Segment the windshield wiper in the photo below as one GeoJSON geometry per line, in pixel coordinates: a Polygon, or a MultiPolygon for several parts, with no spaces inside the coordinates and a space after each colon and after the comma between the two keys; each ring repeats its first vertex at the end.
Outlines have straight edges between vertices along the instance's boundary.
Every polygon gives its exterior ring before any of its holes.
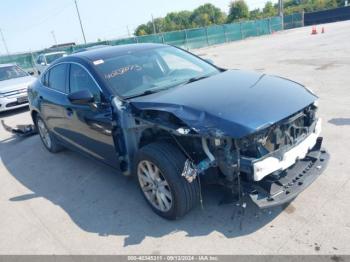
{"type": "Polygon", "coordinates": [[[194,82],[207,78],[211,76],[211,74],[207,75],[205,75],[194,77],[193,77],[187,80],[184,84],[184,85],[194,82]]]}
{"type": "Polygon", "coordinates": [[[138,97],[144,96],[156,93],[160,91],[160,89],[156,90],[158,89],[154,90],[147,90],[143,92],[133,95],[125,97],[127,99],[138,97]]]}
{"type": "MultiPolygon", "coordinates": [[[[143,96],[144,96],[160,92],[161,91],[163,91],[168,89],[171,87],[164,87],[162,88],[155,88],[143,91],[143,92],[132,95],[125,97],[123,98],[127,99],[143,96]]],[[[155,86],[154,84],[153,86],[155,86]]]]}

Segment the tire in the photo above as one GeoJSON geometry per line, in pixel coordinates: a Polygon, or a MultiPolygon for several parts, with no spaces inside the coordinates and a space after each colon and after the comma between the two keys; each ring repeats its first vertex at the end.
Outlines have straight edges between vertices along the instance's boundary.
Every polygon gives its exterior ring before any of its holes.
{"type": "Polygon", "coordinates": [[[155,213],[162,217],[170,220],[174,220],[182,217],[196,205],[199,203],[199,184],[197,180],[195,180],[190,184],[184,177],[181,176],[186,158],[180,150],[171,144],[157,142],[145,146],[139,150],[136,156],[135,166],[134,168],[142,194],[155,213]],[[154,171],[153,176],[156,172],[156,167],[159,170],[157,179],[153,179],[154,184],[158,183],[158,185],[152,185],[149,178],[144,178],[147,177],[145,170],[147,163],[150,163],[151,167],[147,169],[154,171]],[[165,204],[167,200],[171,206],[165,204]],[[162,201],[166,196],[166,201],[162,201]],[[168,195],[170,192],[170,199],[168,195]]]}
{"type": "Polygon", "coordinates": [[[56,153],[62,151],[63,149],[63,147],[52,134],[47,127],[46,124],[43,119],[39,116],[37,116],[35,120],[36,126],[37,129],[42,142],[45,147],[48,151],[52,153],[56,153]]]}

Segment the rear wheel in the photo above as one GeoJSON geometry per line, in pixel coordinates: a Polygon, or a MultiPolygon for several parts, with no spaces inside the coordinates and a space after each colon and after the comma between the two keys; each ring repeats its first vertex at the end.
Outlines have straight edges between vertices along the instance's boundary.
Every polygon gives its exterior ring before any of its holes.
{"type": "Polygon", "coordinates": [[[161,143],[153,143],[141,148],[137,155],[136,166],[136,172],[141,190],[146,200],[154,211],[156,213],[164,218],[173,220],[183,216],[199,202],[199,185],[196,180],[190,183],[184,178],[181,175],[186,158],[180,150],[171,144],[161,143]]]}
{"type": "Polygon", "coordinates": [[[46,149],[52,153],[56,153],[62,150],[63,149],[62,145],[59,144],[55,138],[51,133],[43,120],[40,116],[37,116],[36,119],[36,126],[38,130],[41,140],[46,148],[46,149]]]}

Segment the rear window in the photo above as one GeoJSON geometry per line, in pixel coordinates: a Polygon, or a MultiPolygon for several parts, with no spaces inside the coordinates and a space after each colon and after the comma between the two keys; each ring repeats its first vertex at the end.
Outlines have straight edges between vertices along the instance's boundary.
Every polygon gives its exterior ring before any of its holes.
{"type": "Polygon", "coordinates": [[[45,56],[47,64],[51,64],[53,62],[57,59],[62,57],[66,54],[64,53],[60,53],[56,54],[46,55],[45,56]]]}

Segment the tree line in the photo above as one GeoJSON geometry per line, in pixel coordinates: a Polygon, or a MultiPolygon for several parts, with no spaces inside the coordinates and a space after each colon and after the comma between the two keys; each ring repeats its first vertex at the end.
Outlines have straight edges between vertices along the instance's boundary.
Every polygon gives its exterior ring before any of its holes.
{"type": "MultiPolygon", "coordinates": [[[[202,5],[192,11],[169,12],[165,17],[154,19],[138,26],[135,31],[135,35],[138,36],[146,35],[156,33],[180,30],[229,23],[240,21],[266,18],[278,15],[278,4],[274,4],[268,0],[262,9],[257,9],[249,10],[247,3],[243,0],[235,0],[230,3],[228,13],[226,13],[219,8],[209,3],[202,5]]],[[[346,0],[284,0],[284,15],[305,11],[305,12],[309,12],[344,6],[346,0]]]]}

